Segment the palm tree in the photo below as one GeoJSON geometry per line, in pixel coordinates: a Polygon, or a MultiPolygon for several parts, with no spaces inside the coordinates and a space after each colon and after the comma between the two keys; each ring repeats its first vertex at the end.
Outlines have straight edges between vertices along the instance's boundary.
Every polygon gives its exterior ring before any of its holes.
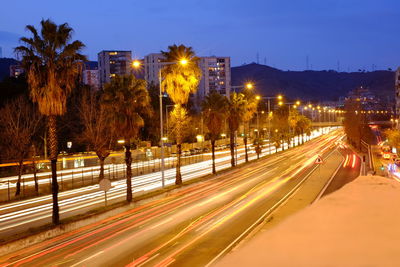
{"type": "Polygon", "coordinates": [[[243,114],[244,134],[245,154],[245,161],[248,162],[248,151],[247,149],[248,133],[247,129],[249,128],[249,123],[252,118],[257,111],[258,104],[258,100],[253,90],[245,88],[242,92],[244,96],[245,101],[245,105],[243,114]]]}
{"type": "Polygon", "coordinates": [[[221,133],[223,129],[224,125],[224,121],[226,116],[227,104],[227,100],[225,96],[223,96],[216,91],[212,91],[209,95],[206,96],[203,102],[202,108],[205,120],[206,125],[210,134],[211,145],[212,149],[212,173],[214,174],[216,173],[215,162],[215,143],[218,137],[221,133]]]}
{"type": "Polygon", "coordinates": [[[295,133],[296,135],[301,136],[301,144],[305,143],[304,142],[304,134],[305,134],[309,135],[311,132],[311,120],[306,117],[302,115],[298,115],[295,127],[295,133]]]}
{"type": "MultiPolygon", "coordinates": [[[[195,54],[191,47],[187,47],[183,45],[173,45],[168,47],[168,52],[161,51],[165,59],[165,62],[171,63],[175,62],[178,64],[167,64],[162,70],[162,76],[164,79],[162,82],[163,91],[166,91],[169,96],[174,103],[174,109],[173,111],[174,117],[177,121],[187,119],[187,112],[184,106],[188,101],[190,93],[196,92],[201,76],[201,71],[198,65],[199,58],[195,56],[195,54]],[[183,63],[185,64],[179,64],[179,62],[183,63]]],[[[184,137],[182,125],[183,121],[180,123],[176,123],[178,128],[175,129],[177,149],[177,154],[176,177],[175,184],[179,185],[182,184],[182,178],[180,169],[181,163],[181,147],[184,137]]]]}
{"type": "Polygon", "coordinates": [[[230,139],[231,161],[231,166],[234,167],[235,165],[234,149],[236,144],[235,143],[234,139],[235,133],[238,129],[240,124],[243,120],[243,115],[245,111],[246,107],[246,101],[244,95],[241,93],[235,93],[235,92],[231,94],[228,103],[228,124],[230,132],[230,139]]]}
{"type": "Polygon", "coordinates": [[[124,138],[126,173],[127,195],[127,202],[132,202],[132,183],[131,179],[132,175],[131,165],[132,161],[131,150],[131,144],[133,140],[138,137],[139,131],[144,125],[143,116],[151,114],[150,99],[146,86],[146,82],[141,79],[136,79],[134,75],[128,76],[117,76],[112,79],[110,83],[106,84],[104,88],[104,92],[102,101],[108,115],[110,125],[115,134],[124,138]]]}
{"type": "Polygon", "coordinates": [[[27,79],[29,86],[31,99],[38,104],[40,113],[47,116],[49,142],[52,177],[52,186],[53,208],[52,220],[55,225],[59,223],[58,191],[57,172],[56,166],[58,153],[57,126],[57,117],[64,114],[67,108],[67,99],[74,87],[80,71],[81,62],[87,58],[79,53],[84,46],[83,42],[77,41],[71,41],[73,29],[66,23],[57,25],[49,19],[41,21],[41,29],[40,34],[32,24],[25,27],[30,31],[33,37],[23,37],[19,40],[25,44],[15,48],[15,52],[22,56],[22,64],[27,73],[27,79]]]}

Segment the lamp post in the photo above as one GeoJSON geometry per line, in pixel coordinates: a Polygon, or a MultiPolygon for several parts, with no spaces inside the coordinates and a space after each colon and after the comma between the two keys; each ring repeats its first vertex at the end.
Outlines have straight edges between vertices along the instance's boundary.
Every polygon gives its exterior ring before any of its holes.
{"type": "Polygon", "coordinates": [[[176,62],[168,62],[146,63],[141,63],[140,61],[136,60],[132,62],[132,67],[134,68],[138,68],[142,65],[148,66],[151,65],[158,65],[159,67],[158,73],[159,87],[159,100],[160,104],[159,108],[160,114],[160,135],[161,157],[161,176],[162,186],[164,189],[165,185],[165,176],[164,171],[165,167],[164,154],[164,146],[163,119],[162,98],[163,97],[162,90],[162,75],[161,71],[163,66],[177,64],[185,65],[189,62],[185,59],[181,59],[180,61],[176,62]]]}
{"type": "Polygon", "coordinates": [[[271,133],[270,130],[271,127],[270,126],[271,117],[270,119],[271,112],[271,108],[270,101],[271,99],[275,99],[279,100],[280,104],[283,97],[282,95],[277,95],[279,96],[271,97],[262,97],[262,99],[267,100],[268,112],[268,139],[270,140],[271,133]]]}

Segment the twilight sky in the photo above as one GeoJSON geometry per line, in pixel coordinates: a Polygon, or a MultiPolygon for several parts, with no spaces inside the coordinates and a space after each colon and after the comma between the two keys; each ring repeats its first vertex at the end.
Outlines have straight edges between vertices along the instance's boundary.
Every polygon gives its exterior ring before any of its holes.
{"type": "Polygon", "coordinates": [[[361,68],[366,70],[377,69],[397,68],[400,64],[400,0],[203,0],[65,0],[20,0],[16,1],[0,1],[0,45],[3,49],[3,56],[10,57],[19,37],[27,34],[24,29],[25,25],[30,24],[37,26],[42,18],[50,18],[58,24],[68,22],[75,30],[74,38],[83,41],[87,46],[84,52],[92,60],[97,60],[97,52],[104,50],[132,50],[134,56],[140,58],[149,53],[165,50],[169,44],[184,44],[193,47],[198,55],[203,56],[214,55],[231,57],[233,66],[256,61],[259,53],[259,63],[268,65],[285,70],[302,70],[306,68],[306,59],[308,55],[310,68],[318,70],[323,69],[338,69],[338,64],[341,71],[356,71],[361,68]]]}

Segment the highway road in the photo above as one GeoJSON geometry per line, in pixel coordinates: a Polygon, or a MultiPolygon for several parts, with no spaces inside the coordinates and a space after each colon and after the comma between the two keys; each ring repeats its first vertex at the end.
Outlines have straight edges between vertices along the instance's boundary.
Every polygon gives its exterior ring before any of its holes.
{"type": "Polygon", "coordinates": [[[344,161],[341,167],[328,186],[325,191],[323,195],[324,196],[333,192],[341,188],[341,187],[357,178],[360,174],[361,163],[361,159],[347,144],[342,144],[339,150],[342,154],[344,158],[344,161]]]}
{"type": "Polygon", "coordinates": [[[343,132],[339,130],[315,139],[303,145],[235,169],[211,179],[181,189],[164,198],[152,201],[112,217],[34,245],[0,258],[1,266],[142,266],[205,266],[233,243],[237,242],[256,222],[272,209],[310,175],[315,168],[314,162],[318,154],[325,158],[336,149],[335,142],[343,137],[343,132]]]}
{"type": "MultiPolygon", "coordinates": [[[[25,231],[29,228],[37,227],[51,222],[52,199],[50,195],[43,196],[0,205],[0,239],[25,231]]],[[[104,206],[104,192],[99,189],[98,185],[92,185],[73,190],[61,192],[59,195],[60,217],[63,219],[76,215],[85,213],[92,209],[104,206]]],[[[134,177],[132,181],[134,196],[136,196],[161,187],[160,172],[134,177]]],[[[182,167],[183,181],[200,177],[211,173],[211,159],[194,164],[188,165],[182,167]]],[[[112,181],[112,187],[107,194],[108,205],[123,201],[126,197],[126,180],[112,181]]],[[[230,155],[226,150],[217,160],[217,171],[230,168],[230,155]]],[[[174,184],[175,174],[175,169],[170,169],[165,171],[166,185],[174,184]]],[[[244,163],[244,147],[238,150],[238,163],[244,163]]],[[[270,150],[264,148],[262,157],[270,153],[275,153],[275,148],[272,146],[270,150]]],[[[256,159],[256,155],[253,150],[249,156],[249,160],[256,159]]],[[[312,137],[316,137],[320,134],[315,132],[312,137]]]]}

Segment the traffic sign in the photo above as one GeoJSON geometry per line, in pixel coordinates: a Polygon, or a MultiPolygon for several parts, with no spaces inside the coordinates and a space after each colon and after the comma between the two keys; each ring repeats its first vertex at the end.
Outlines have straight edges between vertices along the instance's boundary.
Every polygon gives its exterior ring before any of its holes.
{"type": "Polygon", "coordinates": [[[103,178],[105,179],[102,179],[99,183],[99,185],[100,189],[104,191],[105,202],[105,206],[107,206],[107,191],[112,188],[112,187],[111,183],[109,179],[103,178]]]}
{"type": "Polygon", "coordinates": [[[322,164],[323,162],[323,161],[320,155],[319,154],[316,160],[315,159],[315,164],[322,164]]]}
{"type": "Polygon", "coordinates": [[[105,179],[102,179],[99,183],[99,185],[100,189],[106,192],[110,189],[112,188],[112,187],[111,183],[109,179],[103,178],[105,179]]]}

